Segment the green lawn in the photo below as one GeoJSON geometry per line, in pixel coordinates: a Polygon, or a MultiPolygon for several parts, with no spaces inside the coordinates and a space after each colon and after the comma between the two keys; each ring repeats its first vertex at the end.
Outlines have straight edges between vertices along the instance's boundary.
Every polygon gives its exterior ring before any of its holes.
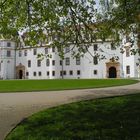
{"type": "Polygon", "coordinates": [[[25,120],[19,125],[13,131],[5,140],[140,140],[140,94],[135,94],[137,95],[132,95],[119,97],[100,99],[93,100],[89,101],[84,101],[61,106],[53,108],[37,113],[29,118],[25,120]]]}
{"type": "Polygon", "coordinates": [[[54,90],[58,90],[75,89],[93,88],[105,87],[114,86],[118,86],[130,84],[133,84],[137,82],[136,80],[128,79],[78,79],[80,80],[76,79],[78,80],[6,80],[0,81],[0,92],[9,92],[26,91],[39,91],[54,90]]]}

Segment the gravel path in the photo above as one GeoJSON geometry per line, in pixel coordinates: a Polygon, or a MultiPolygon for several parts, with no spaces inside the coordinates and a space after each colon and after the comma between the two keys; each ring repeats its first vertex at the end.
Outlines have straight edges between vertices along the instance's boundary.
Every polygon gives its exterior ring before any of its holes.
{"type": "Polygon", "coordinates": [[[131,85],[116,87],[105,88],[93,89],[76,90],[58,91],[52,91],[36,92],[16,93],[0,93],[0,140],[4,140],[4,138],[20,121],[36,112],[50,107],[73,102],[81,100],[91,99],[104,97],[115,96],[119,96],[127,94],[140,93],[140,83],[139,83],[131,85]]]}

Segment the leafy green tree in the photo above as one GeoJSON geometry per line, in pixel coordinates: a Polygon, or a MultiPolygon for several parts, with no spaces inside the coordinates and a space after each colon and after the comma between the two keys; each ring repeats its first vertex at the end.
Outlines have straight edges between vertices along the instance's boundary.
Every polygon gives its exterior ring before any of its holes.
{"type": "Polygon", "coordinates": [[[130,32],[131,33],[134,35],[140,40],[140,0],[105,0],[106,1],[101,0],[100,2],[102,6],[107,7],[102,9],[103,12],[101,12],[99,18],[101,21],[105,21],[104,23],[106,27],[108,28],[104,30],[112,30],[110,31],[111,33],[114,32],[118,37],[121,32],[124,35],[129,36],[130,32]],[[111,2],[113,1],[113,3],[111,2]]]}
{"type": "Polygon", "coordinates": [[[96,42],[96,40],[100,38],[104,41],[108,38],[113,38],[114,42],[119,42],[120,38],[119,33],[128,34],[131,32],[138,35],[140,31],[140,0],[99,0],[100,4],[97,8],[95,7],[96,3],[94,0],[21,0],[0,0],[0,35],[6,38],[10,38],[18,41],[19,37],[19,33],[23,33],[26,32],[23,37],[24,37],[25,44],[29,45],[34,46],[38,44],[42,45],[43,43],[47,43],[49,38],[53,39],[52,40],[52,47],[57,47],[60,49],[67,46],[71,44],[79,50],[80,54],[88,51],[88,47],[92,42],[96,42]]]}

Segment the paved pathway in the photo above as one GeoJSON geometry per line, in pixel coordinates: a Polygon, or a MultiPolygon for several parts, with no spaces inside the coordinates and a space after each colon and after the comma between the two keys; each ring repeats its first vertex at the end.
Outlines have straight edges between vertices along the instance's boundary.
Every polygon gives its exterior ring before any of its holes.
{"type": "Polygon", "coordinates": [[[4,140],[4,138],[20,121],[34,113],[39,111],[45,108],[47,108],[58,105],[77,101],[82,100],[98,98],[112,96],[128,94],[136,93],[140,93],[140,83],[137,83],[137,84],[125,86],[117,87],[104,88],[96,89],[73,90],[61,91],[46,91],[42,92],[18,93],[0,93],[0,140],[4,140]]]}

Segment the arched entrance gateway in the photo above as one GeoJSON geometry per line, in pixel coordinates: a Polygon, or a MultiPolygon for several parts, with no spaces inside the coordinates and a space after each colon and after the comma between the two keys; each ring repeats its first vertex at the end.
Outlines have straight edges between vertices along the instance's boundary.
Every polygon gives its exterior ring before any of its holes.
{"type": "Polygon", "coordinates": [[[20,63],[17,67],[16,65],[16,78],[19,79],[25,79],[25,66],[20,63]]]}
{"type": "Polygon", "coordinates": [[[23,79],[23,70],[19,70],[19,71],[18,75],[19,79],[23,79]]]}
{"type": "Polygon", "coordinates": [[[106,63],[106,77],[109,78],[120,78],[120,63],[116,61],[112,60],[110,60],[110,61],[106,63]]]}
{"type": "Polygon", "coordinates": [[[117,78],[117,72],[115,67],[110,67],[109,70],[109,78],[117,78]]]}

